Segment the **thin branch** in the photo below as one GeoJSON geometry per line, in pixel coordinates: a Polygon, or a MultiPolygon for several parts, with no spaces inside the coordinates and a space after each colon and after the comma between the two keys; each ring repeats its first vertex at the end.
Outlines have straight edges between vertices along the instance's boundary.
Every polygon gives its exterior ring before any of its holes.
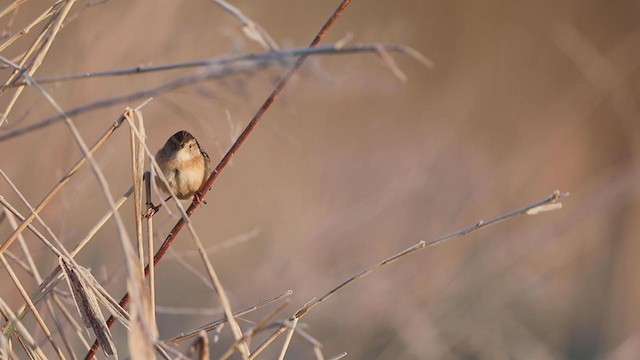
{"type": "Polygon", "coordinates": [[[267,50],[278,50],[278,45],[262,26],[255,22],[245,15],[237,8],[223,0],[211,0],[237,19],[244,24],[244,32],[249,38],[257,42],[267,50]]]}
{"type": "Polygon", "coordinates": [[[294,318],[289,327],[287,335],[280,354],[278,359],[280,360],[284,360],[284,358],[288,349],[299,319],[300,318],[294,318]]]}
{"type": "MultiPolygon", "coordinates": [[[[531,204],[498,216],[487,221],[479,221],[472,225],[447,235],[427,241],[423,240],[395,255],[389,257],[348,278],[338,285],[320,297],[311,301],[295,313],[288,321],[293,321],[304,316],[322,302],[326,300],[340,290],[360,279],[396,261],[405,256],[412,254],[450,239],[463,236],[493,224],[507,220],[516,216],[527,214],[535,214],[537,211],[531,211],[548,205],[554,203],[559,199],[568,196],[570,193],[557,191],[541,200],[531,204]]],[[[272,342],[285,331],[286,327],[282,326],[275,331],[263,344],[267,344],[272,342]]],[[[252,357],[257,355],[258,350],[254,350],[252,357]]],[[[260,352],[265,346],[260,346],[260,352]]]]}
{"type": "Polygon", "coordinates": [[[26,290],[15,273],[3,254],[0,254],[0,261],[11,279],[18,290],[23,299],[28,305],[32,312],[37,322],[41,328],[47,339],[52,346],[57,356],[61,359],[65,358],[60,347],[56,343],[51,332],[40,313],[35,306],[35,305],[31,300],[26,290]]]}
{"type": "Polygon", "coordinates": [[[47,359],[42,350],[39,346],[31,336],[29,332],[20,321],[13,312],[6,302],[0,296],[0,313],[7,319],[14,323],[17,331],[17,337],[20,342],[26,341],[28,346],[24,346],[24,349],[31,358],[47,359]]]}
{"type": "Polygon", "coordinates": [[[504,221],[515,216],[526,214],[531,210],[551,203],[555,203],[558,199],[568,196],[570,193],[562,193],[557,190],[555,192],[543,199],[537,202],[512,211],[496,217],[485,222],[481,220],[473,225],[450,234],[434,239],[427,241],[421,241],[397,254],[387,258],[372,266],[349,278],[319,298],[306,305],[295,314],[293,318],[298,318],[303,316],[319,304],[343,288],[352,283],[379,269],[396,261],[402,257],[408,255],[453,238],[463,236],[480,229],[493,224],[504,221]]]}
{"type": "MultiPolygon", "coordinates": [[[[174,70],[218,66],[222,66],[244,62],[279,62],[305,55],[344,55],[358,53],[364,53],[395,52],[410,56],[414,58],[429,68],[433,67],[433,62],[414,49],[406,45],[388,44],[360,44],[346,47],[342,44],[327,44],[314,47],[306,47],[240,55],[234,55],[175,63],[155,65],[139,65],[118,69],[51,76],[33,79],[40,84],[57,83],[67,81],[106,77],[133,75],[174,70]]],[[[28,82],[23,81],[0,86],[0,90],[20,86],[29,86],[28,82]]]]}
{"type": "MultiPolygon", "coordinates": [[[[302,55],[291,69],[276,86],[244,130],[219,163],[200,190],[202,197],[207,193],[218,176],[250,134],[293,75],[306,59],[308,55],[302,55]]],[[[153,264],[149,264],[145,269],[145,275],[148,275],[150,265],[154,266],[160,261],[179,233],[188,222],[183,216],[176,224],[154,256],[153,264]]],[[[352,0],[343,0],[338,7],[316,35],[309,47],[315,47],[322,39],[328,30],[352,0]]],[[[100,344],[96,341],[85,357],[85,360],[93,358],[100,344]]],[[[198,207],[199,203],[194,201],[186,211],[187,216],[191,216],[194,211],[198,207]]],[[[120,300],[120,305],[124,307],[129,301],[129,292],[120,300]]],[[[110,317],[107,321],[107,325],[111,326],[116,318],[110,317]]]]}
{"type": "MultiPolygon", "coordinates": [[[[192,67],[206,67],[203,71],[174,79],[161,85],[144,90],[100,100],[67,110],[65,113],[70,117],[99,109],[152,97],[206,80],[215,79],[237,74],[252,73],[273,63],[289,57],[305,58],[310,55],[325,54],[346,54],[368,52],[379,52],[381,46],[388,52],[399,52],[411,56],[427,66],[430,66],[431,62],[421,54],[410,47],[399,45],[365,45],[343,48],[338,45],[330,45],[326,47],[320,47],[316,50],[310,47],[291,50],[290,52],[284,51],[260,54],[254,54],[224,58],[217,60],[204,60],[187,63],[161,65],[156,67],[139,67],[85,74],[74,74],[48,80],[46,78],[33,80],[39,84],[44,83],[91,77],[123,75],[192,67]]],[[[0,135],[0,141],[4,141],[53,124],[65,118],[60,114],[56,114],[26,126],[7,131],[0,135]]]]}
{"type": "MultiPolygon", "coordinates": [[[[34,210],[4,242],[0,247],[0,254],[4,252],[17,238],[24,230],[36,217],[44,208],[60,191],[68,182],[71,178],[86,162],[86,157],[82,157],[58,182],[41,201],[35,208],[34,210]]],[[[106,141],[120,126],[125,119],[122,114],[105,132],[96,142],[89,151],[93,153],[106,142],[106,141]]]]}
{"type": "MultiPolygon", "coordinates": [[[[41,47],[35,56],[31,64],[27,67],[13,73],[9,81],[18,78],[22,75],[27,75],[27,77],[31,77],[35,73],[42,63],[42,61],[48,52],[53,42],[62,26],[62,24],[76,0],[67,0],[65,4],[60,9],[51,27],[51,30],[41,47]]],[[[0,116],[0,127],[6,120],[12,108],[21,94],[24,87],[19,87],[11,99],[4,112],[0,116]]],[[[19,65],[22,67],[25,65],[26,58],[26,54],[25,57],[19,65]]],[[[38,40],[31,49],[35,49],[35,46],[38,40]]]]}
{"type": "MultiPolygon", "coordinates": [[[[196,336],[202,331],[210,331],[227,322],[226,317],[214,321],[183,334],[170,339],[165,342],[168,344],[173,344],[192,338],[196,336]]],[[[233,316],[238,317],[245,315],[283,298],[292,294],[291,290],[290,290],[278,295],[271,299],[265,300],[241,310],[235,312],[233,316]]]]}

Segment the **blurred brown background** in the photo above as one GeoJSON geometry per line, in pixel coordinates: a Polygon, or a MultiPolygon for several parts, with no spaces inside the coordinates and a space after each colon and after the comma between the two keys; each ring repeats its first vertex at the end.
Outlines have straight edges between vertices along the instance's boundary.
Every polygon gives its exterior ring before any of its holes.
{"type": "MultiPolygon", "coordinates": [[[[223,173],[193,219],[230,296],[235,310],[290,289],[292,304],[281,314],[283,318],[360,270],[423,239],[428,240],[535,201],[558,189],[571,192],[561,211],[520,217],[407,257],[334,295],[302,320],[307,331],[321,342],[327,358],[344,351],[353,359],[632,359],[640,356],[639,286],[638,193],[640,150],[638,117],[640,36],[640,1],[467,1],[419,0],[411,1],[354,1],[326,38],[327,44],[353,33],[353,43],[404,43],[423,53],[436,64],[431,71],[409,57],[393,54],[409,81],[399,82],[374,54],[311,57],[223,173]],[[245,237],[228,248],[214,247],[238,236],[245,237]]],[[[72,20],[61,30],[36,77],[197,59],[263,50],[243,34],[239,22],[210,1],[111,1],[93,7],[80,0],[71,11],[72,20]]],[[[158,96],[143,109],[150,148],[155,152],[177,129],[192,131],[215,161],[219,159],[268,94],[281,70],[276,67],[261,72],[201,83],[158,96]]],[[[81,155],[66,126],[59,124],[0,143],[0,166],[33,204],[37,203],[81,155]]],[[[305,46],[337,5],[337,1],[244,1],[232,3],[264,27],[282,47],[305,46]]],[[[89,167],[85,167],[43,213],[45,221],[68,247],[73,247],[109,208],[89,167]]],[[[197,70],[178,71],[67,82],[45,86],[65,110],[103,98],[144,89],[197,70]]],[[[158,305],[174,308],[217,308],[217,296],[173,257],[158,268],[158,305]]],[[[78,258],[118,299],[125,290],[123,258],[114,224],[108,224],[78,258]]],[[[116,197],[131,186],[128,130],[123,127],[96,156],[116,197]]],[[[0,133],[41,120],[56,113],[35,89],[27,88],[0,133]]],[[[136,101],[73,117],[85,140],[92,144],[126,107],[139,105],[136,101]]],[[[176,315],[159,313],[160,337],[167,338],[218,317],[214,315],[176,315]]],[[[9,27],[5,16],[0,24],[9,34],[20,30],[49,4],[27,0],[9,27]]],[[[174,247],[183,259],[205,274],[190,237],[183,232],[174,247]]],[[[25,233],[43,273],[47,274],[57,262],[32,235],[25,233]]],[[[0,296],[16,309],[23,302],[3,271],[0,275],[0,296]]],[[[39,33],[38,28],[1,54],[9,59],[21,55],[39,33]]],[[[289,358],[314,358],[310,344],[295,336],[289,358]]],[[[163,238],[176,221],[164,211],[155,216],[158,236],[163,238]]],[[[0,181],[0,194],[26,214],[26,209],[6,183],[0,181]]],[[[224,351],[230,342],[229,328],[224,328],[220,345],[213,345],[214,355],[224,351]]],[[[119,324],[113,332],[120,349],[126,348],[126,334],[119,324]]],[[[133,233],[133,208],[129,202],[121,211],[133,233]]],[[[1,222],[0,234],[10,234],[9,223],[1,222]]],[[[3,110],[12,91],[0,97],[3,110]]],[[[266,311],[246,317],[257,322],[266,311]]],[[[264,358],[276,357],[278,344],[264,358]]]]}

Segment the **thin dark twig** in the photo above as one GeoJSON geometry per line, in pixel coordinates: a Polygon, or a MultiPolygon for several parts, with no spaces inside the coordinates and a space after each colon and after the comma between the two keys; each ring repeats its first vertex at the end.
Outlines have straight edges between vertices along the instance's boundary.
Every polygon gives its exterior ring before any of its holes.
{"type": "MultiPolygon", "coordinates": [[[[202,331],[208,332],[227,322],[227,318],[223,317],[185,333],[165,341],[168,344],[175,344],[188,339],[192,338],[196,336],[202,331]]],[[[290,290],[285,292],[274,297],[270,299],[261,301],[253,305],[241,310],[234,312],[234,317],[240,317],[265,306],[281,299],[294,293],[290,290]]]]}
{"type": "MultiPolygon", "coordinates": [[[[529,213],[534,214],[534,209],[544,211],[544,207],[556,202],[559,199],[568,196],[570,193],[557,191],[543,199],[534,203],[498,216],[487,221],[479,221],[470,226],[444,236],[427,241],[423,240],[393,256],[387,258],[348,278],[332,289],[320,297],[311,301],[296,312],[288,321],[293,321],[306,315],[308,312],[340,290],[371,273],[396,261],[405,256],[456,237],[460,237],[490,225],[501,222],[516,216],[529,213]]],[[[272,342],[286,330],[286,326],[281,326],[275,331],[251,354],[251,358],[255,357],[268,344],[272,342]]]]}
{"type": "Polygon", "coordinates": [[[376,264],[347,279],[337,286],[319,298],[311,302],[298,311],[293,318],[303,317],[306,313],[341,289],[355,281],[379,269],[396,261],[402,257],[453,238],[465,235],[490,225],[506,220],[515,216],[525,214],[532,209],[555,202],[560,198],[568,196],[568,193],[562,193],[557,190],[555,192],[543,199],[534,203],[501,215],[487,221],[480,221],[468,227],[438,238],[426,241],[421,241],[397,254],[387,258],[376,264]]]}
{"type": "MultiPolygon", "coordinates": [[[[310,55],[332,55],[368,52],[377,52],[381,49],[390,52],[397,52],[411,56],[430,68],[433,63],[423,55],[414,49],[403,45],[360,45],[348,47],[332,44],[317,49],[308,47],[295,49],[287,51],[278,51],[220,58],[154,66],[139,66],[127,68],[89,73],[71,74],[47,78],[35,79],[38,83],[45,83],[98,77],[127,75],[196,67],[209,67],[206,70],[174,79],[158,86],[136,92],[103,99],[65,111],[68,116],[74,116],[91,111],[115,105],[152,97],[205,80],[220,78],[235,74],[251,73],[268,66],[272,63],[281,61],[290,57],[300,57],[310,55]]],[[[0,142],[53,124],[65,118],[59,114],[55,114],[38,122],[0,134],[0,142]]],[[[30,85],[25,83],[16,83],[16,85],[30,85]]]]}
{"type": "MultiPolygon", "coordinates": [[[[298,59],[294,65],[283,78],[279,82],[238,138],[220,161],[210,176],[200,189],[201,197],[204,197],[211,188],[212,184],[250,134],[293,75],[306,59],[309,54],[304,54],[298,59]]],[[[153,264],[146,265],[145,272],[145,276],[149,275],[150,266],[155,266],[162,258],[186,223],[185,219],[181,218],[172,229],[154,257],[153,264]]],[[[326,22],[314,38],[309,47],[315,47],[322,39],[328,30],[352,0],[342,0],[338,7],[326,22]]],[[[93,345],[86,355],[85,360],[92,359],[99,348],[99,344],[96,340],[93,345]]],[[[191,216],[194,211],[199,206],[199,202],[194,201],[186,211],[187,215],[191,216]]],[[[126,293],[119,303],[123,308],[129,301],[129,293],[126,293]]],[[[107,321],[107,326],[111,327],[116,320],[112,315],[107,321]]]]}
{"type": "MultiPolygon", "coordinates": [[[[287,50],[276,50],[267,52],[236,55],[174,63],[155,65],[139,65],[118,69],[51,76],[33,79],[40,84],[45,84],[84,79],[104,77],[132,75],[174,70],[221,65],[227,65],[242,62],[269,62],[280,61],[306,54],[315,55],[340,55],[367,52],[376,52],[381,49],[388,52],[397,52],[410,55],[429,67],[433,66],[432,62],[414,49],[405,45],[389,44],[361,44],[342,47],[338,44],[328,44],[312,48],[306,47],[287,50]]],[[[0,86],[0,90],[15,87],[32,85],[24,81],[0,86]]]]}

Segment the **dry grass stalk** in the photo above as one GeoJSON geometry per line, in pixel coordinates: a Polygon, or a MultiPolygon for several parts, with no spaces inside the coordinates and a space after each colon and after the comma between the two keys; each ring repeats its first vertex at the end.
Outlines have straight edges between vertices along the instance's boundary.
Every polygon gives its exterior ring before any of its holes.
{"type": "Polygon", "coordinates": [[[0,296],[0,313],[14,325],[16,330],[16,337],[29,357],[33,359],[45,359],[47,358],[41,348],[35,341],[27,329],[23,325],[3,299],[0,296]]]}
{"type": "Polygon", "coordinates": [[[86,284],[79,272],[84,270],[75,267],[67,262],[62,258],[60,258],[60,267],[62,268],[69,287],[72,291],[72,293],[76,307],[83,320],[85,327],[93,329],[96,336],[102,347],[103,351],[106,355],[115,355],[115,347],[112,341],[111,334],[103,316],[97,301],[96,296],[91,287],[86,284]]]}
{"type": "MultiPolygon", "coordinates": [[[[492,225],[519,215],[525,215],[532,209],[554,203],[561,198],[568,196],[570,194],[556,191],[542,200],[498,216],[487,221],[480,221],[470,226],[450,234],[434,239],[427,241],[421,241],[397,254],[387,258],[350,277],[320,297],[311,301],[296,312],[288,321],[292,322],[304,316],[318,305],[345,287],[373,272],[378,270],[408,255],[453,238],[463,236],[487,226],[492,225]]],[[[256,355],[283,333],[289,325],[286,324],[281,326],[257,349],[253,352],[252,356],[256,355]]]]}
{"type": "MultiPolygon", "coordinates": [[[[226,315],[231,325],[232,331],[237,342],[243,337],[239,327],[235,322],[228,301],[217,276],[212,267],[202,244],[192,228],[188,217],[197,208],[198,204],[194,202],[189,208],[175,226],[154,257],[154,265],[160,260],[182,228],[187,225],[196,244],[207,269],[209,275],[217,290],[223,292],[218,292],[226,315]]],[[[207,181],[201,188],[202,197],[206,194],[221,171],[231,159],[235,153],[247,138],[276,98],[284,88],[293,75],[306,59],[308,55],[302,55],[276,86],[241,134],[218,164],[207,181]]],[[[350,0],[343,0],[337,8],[325,23],[312,41],[309,47],[315,47],[322,39],[328,30],[342,13],[350,3],[350,0]]],[[[85,358],[92,358],[99,345],[96,341],[85,358]]],[[[246,345],[239,347],[244,358],[248,355],[248,349],[246,345]]],[[[129,297],[128,293],[121,301],[121,303],[126,303],[129,297]]],[[[157,172],[161,174],[157,166],[154,162],[157,172]]],[[[149,155],[151,156],[150,150],[146,149],[149,155]]],[[[166,182],[163,176],[160,177],[166,182]]],[[[108,321],[108,325],[113,322],[108,321]]]]}
{"type": "Polygon", "coordinates": [[[348,353],[345,352],[341,353],[329,359],[330,360],[338,360],[343,358],[348,355],[346,354],[348,353]]]}
{"type": "MultiPolygon", "coordinates": [[[[214,321],[206,325],[197,328],[189,332],[180,335],[165,341],[169,344],[176,344],[180,342],[188,339],[197,336],[200,331],[204,331],[208,332],[217,328],[221,325],[227,322],[227,318],[225,317],[214,321]]],[[[260,302],[247,308],[238,311],[233,315],[237,318],[250,313],[265,306],[281,299],[292,294],[292,291],[287,291],[273,298],[266,300],[260,302]]]]}
{"type": "MultiPolygon", "coordinates": [[[[197,250],[201,257],[210,280],[214,287],[216,294],[219,296],[222,307],[228,319],[233,333],[237,340],[242,338],[242,332],[234,317],[228,297],[216,272],[213,267],[202,242],[191,222],[189,216],[178,199],[173,192],[152,153],[142,140],[140,143],[148,155],[153,167],[155,168],[157,176],[164,182],[166,189],[168,189],[173,200],[182,214],[181,220],[185,221],[191,237],[195,244],[197,250]]],[[[131,119],[128,119],[129,125],[139,139],[142,139],[141,135],[132,123],[131,119]]],[[[241,346],[241,353],[248,355],[249,350],[246,346],[241,346]]]]}
{"type": "MultiPolygon", "coordinates": [[[[235,65],[239,65],[243,63],[254,64],[254,69],[259,69],[271,63],[281,63],[288,60],[294,60],[303,55],[315,56],[322,55],[343,55],[365,53],[377,53],[381,51],[388,53],[393,52],[409,56],[430,68],[434,66],[433,62],[414,49],[406,45],[390,44],[358,44],[347,46],[341,42],[333,44],[318,45],[317,47],[307,47],[277,50],[268,52],[237,55],[229,55],[213,58],[174,63],[154,65],[150,64],[137,65],[131,67],[101,71],[76,73],[56,76],[49,76],[33,79],[41,85],[47,84],[95,78],[145,74],[149,73],[194,68],[214,68],[218,67],[233,71],[235,65]]],[[[0,90],[21,86],[31,86],[29,82],[21,81],[0,86],[0,90]]],[[[209,74],[208,79],[216,78],[233,74],[232,72],[219,72],[209,74]]],[[[246,71],[243,67],[238,67],[236,71],[246,71]]],[[[73,114],[73,109],[68,112],[73,114]]]]}
{"type": "MultiPolygon", "coordinates": [[[[275,58],[273,54],[268,53],[261,56],[251,55],[242,55],[247,61],[226,64],[223,60],[219,64],[212,61],[210,63],[196,62],[196,66],[190,63],[164,66],[152,69],[155,71],[167,70],[180,67],[205,66],[204,70],[197,73],[180,77],[155,87],[132,93],[99,100],[94,102],[70,109],[66,111],[66,116],[74,116],[99,109],[119,104],[132,102],[155,96],[203,81],[232,75],[252,73],[266,67],[272,63],[280,61],[292,55],[284,56],[277,53],[275,58]],[[251,57],[258,58],[252,61],[251,57]]],[[[311,55],[324,53],[331,54],[345,54],[363,52],[375,52],[381,45],[366,45],[343,49],[335,47],[315,49],[311,48],[304,48],[299,50],[298,60],[311,55]]],[[[46,127],[64,119],[64,115],[56,114],[29,125],[7,131],[0,135],[0,141],[2,141],[46,127]]],[[[387,51],[396,51],[407,54],[428,65],[430,63],[425,57],[409,47],[398,45],[383,45],[387,51]]],[[[107,71],[104,75],[110,75],[115,71],[107,71]]],[[[137,66],[133,73],[141,72],[137,66]]]]}
{"type": "MultiPolygon", "coordinates": [[[[140,217],[141,211],[142,187],[141,183],[145,152],[153,159],[144,141],[144,128],[140,112],[136,111],[135,116],[139,121],[136,126],[131,112],[125,113],[131,127],[132,169],[134,185],[127,194],[117,202],[110,198],[107,184],[92,156],[95,147],[88,151],[70,118],[71,114],[77,114],[113,104],[113,101],[128,101],[134,98],[160,93],[210,78],[246,71],[254,71],[271,62],[284,59],[283,56],[263,59],[264,64],[255,62],[242,66],[207,69],[201,73],[181,78],[149,90],[92,103],[65,113],[37,82],[31,78],[29,72],[33,67],[15,66],[16,74],[21,74],[26,80],[22,83],[15,81],[0,91],[11,86],[19,86],[30,85],[35,85],[45,98],[55,107],[59,114],[45,120],[50,122],[41,122],[32,127],[18,129],[0,136],[0,141],[42,127],[59,120],[64,120],[83,151],[84,157],[77,165],[89,160],[112,209],[69,255],[64,248],[57,250],[51,245],[52,252],[58,253],[74,296],[79,298],[85,312],[100,312],[98,301],[108,306],[111,312],[118,315],[123,324],[129,327],[130,343],[133,358],[147,358],[153,356],[154,347],[162,357],[169,358],[168,352],[179,358],[185,357],[157,339],[155,330],[154,267],[183,226],[187,225],[208,273],[209,282],[220,296],[226,316],[222,319],[181,337],[168,340],[174,343],[195,336],[200,336],[195,344],[200,358],[208,358],[208,339],[205,331],[220,328],[224,322],[229,321],[236,341],[225,356],[231,356],[239,347],[245,358],[255,358],[281,334],[288,333],[279,358],[284,358],[295,330],[312,344],[317,358],[322,359],[321,344],[296,326],[300,318],[339,290],[361,278],[405,256],[450,238],[460,236],[513,216],[522,214],[521,209],[486,222],[481,222],[453,234],[430,241],[422,241],[396,255],[389,257],[346,280],[319,298],[307,304],[287,321],[271,322],[284,309],[286,303],[281,304],[251,329],[242,333],[236,319],[243,311],[233,312],[223,288],[209,260],[204,247],[188,218],[198,205],[193,203],[186,211],[178,204],[182,216],[155,256],[153,256],[152,219],[147,219],[147,251],[149,267],[144,268],[144,251],[142,226],[140,217]],[[72,258],[93,236],[111,216],[115,216],[127,260],[128,278],[128,292],[120,303],[123,307],[131,298],[131,321],[127,321],[128,315],[82,267],[77,268],[72,258]],[[134,192],[135,202],[136,232],[138,243],[137,257],[130,245],[118,218],[118,208],[134,192]],[[276,332],[258,347],[255,352],[249,355],[248,344],[256,332],[277,327],[276,332]],[[151,296],[146,292],[144,277],[147,272],[150,278],[151,296]]],[[[221,171],[231,159],[286,84],[308,55],[319,54],[323,49],[314,49],[326,31],[349,3],[344,1],[318,34],[309,48],[300,49],[298,60],[277,86],[221,161],[203,189],[206,194],[221,171]]],[[[47,280],[41,281],[33,260],[27,255],[27,263],[21,263],[41,284],[30,307],[54,288],[59,275],[60,267],[53,271],[47,280]]],[[[406,78],[387,51],[395,50],[374,44],[371,51],[376,51],[393,73],[402,80],[406,78]]],[[[30,223],[55,194],[52,189],[51,198],[46,197],[20,225],[21,231],[16,229],[12,235],[19,238],[26,227],[35,230],[30,223]]],[[[547,209],[548,204],[565,195],[558,192],[534,207],[527,207],[526,213],[558,208],[557,203],[547,209]]],[[[139,69],[136,73],[167,70],[184,66],[212,66],[211,59],[208,64],[196,65],[185,63],[139,69]]],[[[32,345],[20,330],[19,320],[26,310],[23,305],[22,315],[9,317],[17,329],[16,337],[22,344],[32,345]]],[[[267,46],[270,38],[262,38],[254,26],[247,34],[267,46]]],[[[14,239],[0,245],[0,257],[3,262],[8,264],[4,256],[14,239]]],[[[112,316],[107,323],[99,319],[91,323],[98,323],[107,330],[114,320],[112,316]]],[[[344,53],[341,43],[326,53],[344,53]]],[[[117,75],[118,70],[111,70],[95,76],[117,75]]],[[[60,27],[57,21],[62,19],[59,13],[50,25],[60,27]]],[[[87,357],[92,357],[97,347],[95,343],[87,357]]],[[[347,353],[342,353],[333,359],[344,357],[347,353]]],[[[9,309],[0,305],[4,314],[9,309]]],[[[74,167],[69,176],[78,170],[74,167]]],[[[241,13],[236,15],[243,22],[241,13]]],[[[146,197],[150,198],[150,186],[146,197]]],[[[98,341],[104,347],[104,339],[98,341]]],[[[0,16],[9,13],[5,10],[0,16]]],[[[212,0],[220,4],[225,2],[212,0]]],[[[67,6],[74,1],[67,1],[67,6]]],[[[57,327],[59,322],[54,317],[57,327]]],[[[64,177],[61,182],[69,180],[64,177]]],[[[30,303],[28,295],[25,300],[30,303]]],[[[35,42],[43,41],[42,37],[35,42]]],[[[0,346],[3,339],[0,335],[0,346]]]]}
{"type": "Polygon", "coordinates": [[[227,350],[220,358],[220,360],[227,360],[237,351],[240,344],[244,342],[249,344],[253,337],[258,333],[266,329],[273,327],[275,325],[270,323],[273,319],[289,305],[290,302],[288,298],[287,300],[274,309],[261,320],[253,327],[246,331],[241,341],[237,341],[230,347],[227,350]]]}
{"type": "MultiPolygon", "coordinates": [[[[86,163],[86,157],[84,157],[79,160],[74,165],[67,173],[67,174],[60,179],[35,208],[34,210],[6,240],[0,246],[0,253],[2,253],[12,245],[12,244],[31,222],[36,218],[37,214],[43,210],[69,181],[74,174],[86,163]]],[[[103,134],[95,143],[90,150],[92,154],[106,142],[110,137],[120,126],[125,119],[124,116],[120,116],[103,134]]]]}
{"type": "MultiPolygon", "coordinates": [[[[136,227],[138,250],[138,261],[136,265],[135,277],[128,280],[128,290],[132,295],[132,300],[130,308],[131,321],[128,336],[132,359],[146,359],[153,358],[156,339],[158,335],[157,326],[155,322],[155,306],[152,288],[154,279],[151,279],[151,287],[147,288],[145,283],[144,268],[144,244],[142,226],[142,181],[144,177],[145,139],[145,131],[142,117],[140,111],[128,110],[125,116],[130,126],[130,133],[132,156],[132,171],[134,186],[134,195],[135,199],[134,214],[136,227]],[[135,115],[138,121],[137,128],[131,117],[135,115]]],[[[152,253],[153,243],[147,243],[152,253]]]]}
{"type": "MultiPolygon", "coordinates": [[[[28,57],[30,56],[32,51],[38,51],[27,69],[16,70],[7,82],[8,83],[17,78],[23,75],[30,77],[35,73],[42,63],[42,61],[48,52],[55,38],[62,26],[64,20],[75,2],[75,0],[66,0],[58,11],[50,28],[45,30],[23,58],[19,65],[22,68],[27,62],[28,57]],[[25,70],[25,74],[20,73],[25,70]]],[[[14,94],[5,110],[0,116],[0,128],[6,120],[11,110],[24,88],[25,87],[19,87],[14,94]]]]}
{"type": "Polygon", "coordinates": [[[37,322],[41,328],[47,339],[52,346],[58,357],[64,358],[62,351],[54,340],[52,334],[40,313],[37,309],[34,304],[31,300],[26,290],[15,273],[3,254],[0,254],[0,261],[4,267],[22,297],[28,305],[34,315],[37,322]]]}
{"type": "MultiPolygon", "coordinates": [[[[58,7],[61,1],[57,1],[40,15],[34,19],[35,20],[19,31],[15,32],[15,34],[6,41],[0,45],[0,52],[2,51],[12,44],[17,40],[30,32],[32,28],[39,24],[39,23],[53,15],[56,7],[58,7]]],[[[13,11],[16,11],[20,5],[27,0],[17,0],[4,9],[0,14],[0,18],[13,11]]]]}
{"type": "Polygon", "coordinates": [[[295,330],[299,320],[299,318],[295,317],[288,328],[287,336],[285,337],[285,341],[278,359],[280,360],[284,360],[284,358],[288,349],[295,330]]]}
{"type": "Polygon", "coordinates": [[[236,7],[223,0],[210,0],[222,8],[227,12],[238,19],[243,25],[243,30],[249,39],[257,42],[264,48],[271,51],[278,50],[278,45],[263,27],[249,18],[249,17],[245,15],[236,7]]]}
{"type": "Polygon", "coordinates": [[[207,334],[205,331],[200,331],[197,338],[191,346],[187,352],[187,356],[191,357],[196,354],[196,359],[201,360],[206,360],[210,359],[209,342],[207,334]]]}

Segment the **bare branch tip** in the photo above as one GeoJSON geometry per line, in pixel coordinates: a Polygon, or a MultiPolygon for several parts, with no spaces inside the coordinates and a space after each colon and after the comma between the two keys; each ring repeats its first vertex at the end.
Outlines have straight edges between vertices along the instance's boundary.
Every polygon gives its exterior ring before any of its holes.
{"type": "Polygon", "coordinates": [[[135,106],[134,111],[138,111],[140,110],[155,98],[152,97],[150,97],[148,98],[136,107],[135,106]]]}
{"type": "Polygon", "coordinates": [[[339,40],[335,43],[335,48],[339,50],[340,49],[341,49],[349,43],[353,38],[353,33],[349,32],[343,38],[339,40]]]}
{"type": "Polygon", "coordinates": [[[417,50],[409,46],[405,45],[401,45],[400,48],[404,53],[412,57],[430,69],[432,69],[435,67],[435,63],[423,54],[417,50]]]}

